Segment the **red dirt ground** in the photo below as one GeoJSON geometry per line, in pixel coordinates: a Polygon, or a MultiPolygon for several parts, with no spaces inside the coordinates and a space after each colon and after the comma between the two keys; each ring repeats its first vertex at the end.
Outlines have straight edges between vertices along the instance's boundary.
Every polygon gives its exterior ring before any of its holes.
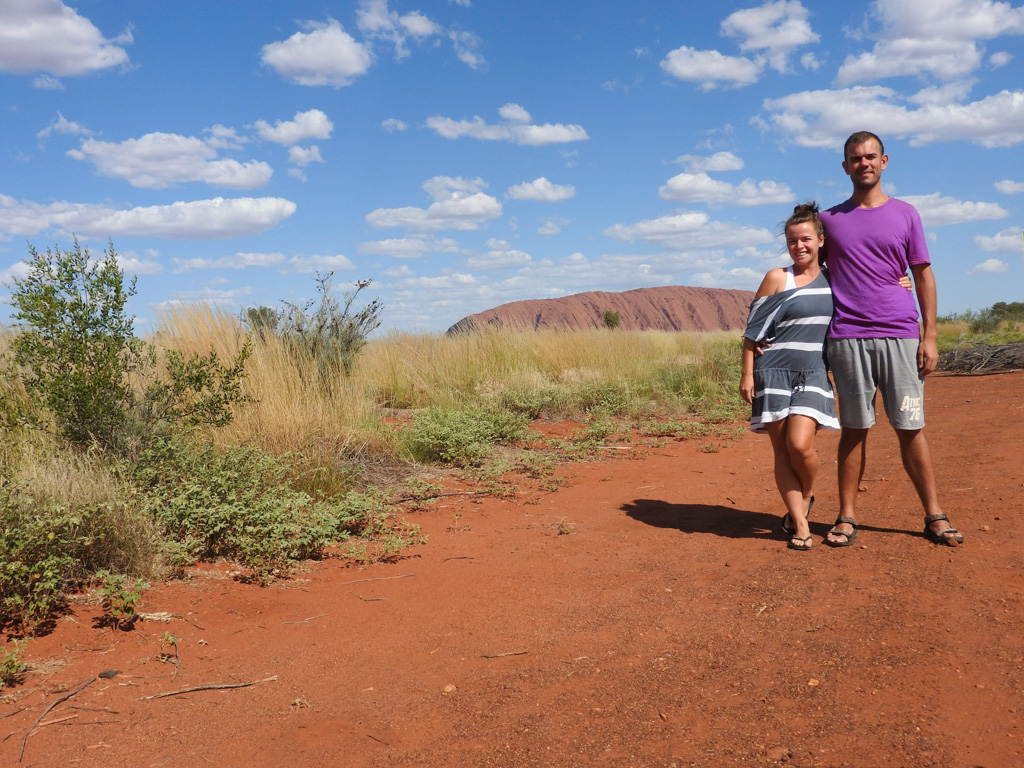
{"type": "Polygon", "coordinates": [[[357,569],[329,559],[268,588],[238,583],[222,569],[200,568],[189,581],[160,584],[144,594],[142,611],[177,614],[170,622],[142,621],[130,634],[92,627],[99,609],[83,603],[48,636],[31,641],[26,651],[36,670],[0,706],[0,765],[16,766],[25,735],[47,707],[105,669],[121,670],[114,679],[99,679],[51,710],[27,739],[22,766],[117,766],[564,767],[803,766],[995,768],[1024,765],[1024,569],[1022,563],[1024,480],[1024,372],[966,378],[938,375],[929,380],[929,435],[946,510],[968,538],[963,548],[936,547],[921,537],[921,512],[887,426],[872,433],[856,546],[832,550],[820,544],[836,505],[835,432],[819,435],[822,462],[810,553],[789,552],[775,530],[779,512],[767,439],[749,434],[711,454],[700,439],[614,453],[616,459],[561,467],[568,484],[553,494],[524,493],[512,500],[454,497],[410,515],[430,537],[400,562],[357,569]],[[180,669],[158,659],[164,631],[179,637],[180,669]],[[150,700],[143,697],[203,684],[257,683],[150,700]]]}

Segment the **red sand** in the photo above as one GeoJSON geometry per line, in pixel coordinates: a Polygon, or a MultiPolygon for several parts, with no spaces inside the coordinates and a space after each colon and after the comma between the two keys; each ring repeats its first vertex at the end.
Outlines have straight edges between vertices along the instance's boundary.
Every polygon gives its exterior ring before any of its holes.
{"type": "Polygon", "coordinates": [[[357,569],[329,559],[267,589],[236,582],[218,568],[197,569],[191,581],[160,584],[145,593],[141,610],[178,614],[168,623],[144,621],[131,633],[92,628],[98,608],[80,604],[49,636],[30,641],[26,655],[41,667],[0,704],[0,765],[15,766],[27,730],[52,702],[105,669],[121,670],[112,680],[99,679],[49,712],[26,742],[25,766],[432,766],[810,766],[996,768],[1024,765],[1024,569],[1022,563],[1024,480],[1024,373],[967,378],[936,376],[928,381],[928,430],[946,510],[968,538],[963,548],[934,547],[921,536],[922,515],[887,426],[872,433],[856,546],[832,550],[820,543],[835,510],[835,432],[819,435],[822,464],[812,525],[813,552],[790,552],[775,531],[780,505],[772,483],[769,442],[750,433],[713,453],[700,450],[707,441],[667,442],[662,448],[607,452],[617,458],[561,467],[568,483],[557,492],[525,491],[514,499],[453,497],[408,517],[422,525],[430,540],[399,562],[357,569]],[[143,700],[147,696],[194,686],[259,681],[256,685],[143,700]],[[163,632],[179,637],[180,671],[158,659],[163,632]]]}

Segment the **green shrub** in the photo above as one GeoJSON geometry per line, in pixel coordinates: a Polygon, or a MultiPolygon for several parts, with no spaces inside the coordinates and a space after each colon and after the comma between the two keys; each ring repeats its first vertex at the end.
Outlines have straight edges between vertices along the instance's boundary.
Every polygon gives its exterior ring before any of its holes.
{"type": "MultiPolygon", "coordinates": [[[[126,303],[136,291],[134,278],[126,288],[112,243],[102,259],[94,262],[75,238],[72,251],[49,250],[43,255],[30,246],[29,274],[23,281],[15,279],[11,297],[13,319],[20,321],[18,331],[10,344],[15,374],[33,404],[46,408],[59,436],[76,446],[96,446],[117,452],[133,451],[167,429],[196,427],[201,424],[223,425],[231,421],[233,405],[244,401],[240,384],[251,347],[246,343],[231,365],[223,366],[214,352],[186,359],[179,351],[167,350],[165,363],[169,380],[156,376],[156,352],[134,336],[134,318],[126,314],[126,303]]],[[[3,391],[4,422],[44,426],[45,421],[29,411],[7,390],[3,391]]]]}
{"type": "Polygon", "coordinates": [[[75,556],[92,543],[82,531],[84,518],[56,505],[40,504],[24,489],[8,481],[0,485],[0,552],[4,552],[0,564],[0,628],[11,628],[17,631],[29,631],[64,606],[64,589],[77,572],[80,559],[75,556]]]}
{"type": "Polygon", "coordinates": [[[500,407],[514,413],[522,414],[531,420],[539,418],[550,410],[557,409],[560,403],[565,398],[563,394],[554,389],[549,388],[539,389],[532,389],[524,387],[514,387],[500,392],[497,398],[500,407]]]}
{"type": "Polygon", "coordinates": [[[213,445],[168,438],[144,452],[134,471],[134,479],[149,514],[157,521],[168,540],[166,551],[173,565],[179,568],[199,560],[226,557],[252,569],[260,581],[287,569],[292,561],[320,556],[324,547],[361,531],[369,517],[383,506],[367,494],[350,493],[320,501],[292,487],[288,479],[293,466],[287,457],[276,457],[250,446],[236,446],[219,450],[213,445]]]}
{"type": "Polygon", "coordinates": [[[137,603],[141,596],[139,590],[142,586],[128,587],[124,576],[111,574],[107,571],[100,571],[96,575],[101,582],[99,593],[102,598],[102,603],[105,613],[103,624],[114,629],[123,630],[128,630],[132,629],[138,617],[136,610],[137,603]]]}
{"type": "Polygon", "coordinates": [[[459,410],[428,408],[413,415],[410,428],[403,433],[403,441],[412,454],[421,460],[441,462],[467,468],[480,465],[494,444],[501,443],[512,443],[526,435],[528,420],[524,415],[498,408],[471,407],[459,410]]]}
{"type": "Polygon", "coordinates": [[[383,305],[375,299],[358,311],[353,311],[353,305],[359,293],[371,284],[370,280],[358,280],[355,291],[345,292],[340,300],[332,293],[333,271],[317,277],[318,299],[299,304],[284,302],[281,310],[265,307],[248,308],[242,319],[262,338],[271,333],[283,339],[297,351],[309,356],[315,363],[317,373],[323,381],[329,381],[337,375],[350,373],[356,354],[366,345],[369,334],[379,327],[383,305]]]}
{"type": "Polygon", "coordinates": [[[0,656],[0,689],[7,687],[12,687],[21,683],[24,677],[25,665],[21,660],[25,639],[5,642],[2,648],[2,656],[0,656]]]}

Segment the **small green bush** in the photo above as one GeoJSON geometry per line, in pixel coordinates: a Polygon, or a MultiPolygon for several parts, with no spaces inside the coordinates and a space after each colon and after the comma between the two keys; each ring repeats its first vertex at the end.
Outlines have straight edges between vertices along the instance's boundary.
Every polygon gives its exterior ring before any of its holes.
{"type": "Polygon", "coordinates": [[[16,686],[23,681],[26,667],[21,658],[26,640],[20,639],[4,643],[0,660],[0,688],[16,686]]]}
{"type": "Polygon", "coordinates": [[[522,414],[498,408],[471,407],[459,410],[454,410],[434,407],[413,414],[410,428],[403,433],[403,440],[409,451],[420,460],[440,462],[466,468],[479,466],[496,443],[511,443],[524,437],[527,431],[528,418],[522,414]]]}
{"type": "Polygon", "coordinates": [[[139,590],[143,588],[140,584],[133,587],[127,585],[125,576],[112,574],[107,571],[100,571],[95,575],[101,582],[99,593],[102,598],[102,605],[106,614],[103,621],[105,625],[117,630],[128,630],[132,629],[138,617],[136,607],[141,595],[139,590]]]}
{"type": "Polygon", "coordinates": [[[4,552],[0,564],[0,628],[9,628],[21,632],[28,631],[65,606],[64,590],[76,573],[80,558],[75,556],[92,543],[82,532],[83,518],[55,505],[37,504],[27,490],[7,481],[0,488],[0,552],[4,552]]]}
{"type": "Polygon", "coordinates": [[[288,457],[276,457],[250,446],[236,446],[219,450],[212,445],[168,438],[144,452],[134,470],[134,479],[149,514],[157,521],[169,542],[166,549],[173,566],[180,568],[196,561],[221,557],[230,558],[251,569],[260,581],[286,569],[294,560],[319,557],[325,547],[361,531],[369,517],[383,506],[367,494],[350,493],[320,501],[292,487],[288,479],[292,467],[288,457]]]}
{"type": "Polygon", "coordinates": [[[299,304],[284,302],[280,311],[266,306],[249,308],[242,318],[261,339],[271,334],[280,337],[296,351],[306,355],[315,362],[316,372],[322,381],[327,382],[340,374],[350,374],[356,354],[366,345],[369,334],[379,327],[383,306],[376,298],[359,310],[353,310],[353,305],[360,292],[372,284],[370,280],[359,280],[354,291],[345,292],[340,300],[332,291],[334,271],[323,275],[317,275],[317,290],[320,298],[299,304]]]}

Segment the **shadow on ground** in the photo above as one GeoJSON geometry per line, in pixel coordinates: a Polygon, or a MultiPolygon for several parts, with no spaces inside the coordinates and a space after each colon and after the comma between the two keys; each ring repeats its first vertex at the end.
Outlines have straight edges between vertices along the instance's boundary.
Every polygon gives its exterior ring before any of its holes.
{"type": "MultiPolygon", "coordinates": [[[[781,515],[772,514],[721,505],[671,503],[655,499],[637,499],[620,507],[633,519],[654,527],[678,530],[685,533],[705,533],[733,539],[762,539],[768,537],[786,538],[779,528],[781,515]]],[[[921,532],[875,526],[862,526],[858,529],[865,531],[919,536],[921,532]]],[[[812,519],[810,523],[811,534],[817,537],[824,537],[832,526],[831,522],[816,521],[812,519]]]]}

